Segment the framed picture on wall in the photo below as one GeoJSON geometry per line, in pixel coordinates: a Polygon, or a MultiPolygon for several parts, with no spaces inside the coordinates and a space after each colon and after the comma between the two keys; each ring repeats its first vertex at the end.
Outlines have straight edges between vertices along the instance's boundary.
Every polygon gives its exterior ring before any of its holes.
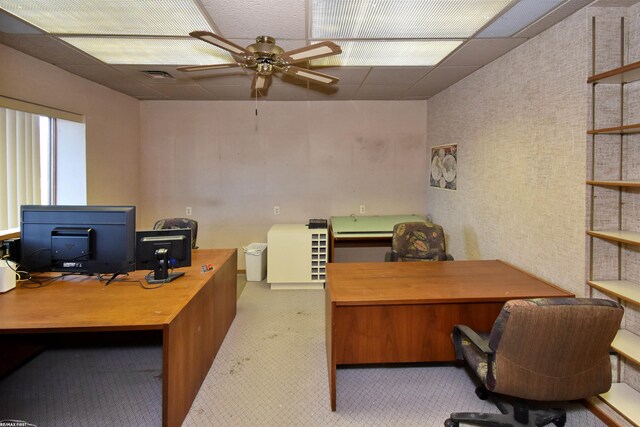
{"type": "Polygon", "coordinates": [[[457,144],[450,144],[432,147],[431,152],[431,162],[430,185],[431,187],[450,190],[457,190],[457,144]]]}

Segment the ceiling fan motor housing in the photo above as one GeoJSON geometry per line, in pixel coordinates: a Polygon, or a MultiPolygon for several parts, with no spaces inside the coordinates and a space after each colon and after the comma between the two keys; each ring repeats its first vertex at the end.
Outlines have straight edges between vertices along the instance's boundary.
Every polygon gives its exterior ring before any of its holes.
{"type": "Polygon", "coordinates": [[[265,58],[274,59],[278,55],[284,53],[284,50],[275,44],[275,38],[268,36],[260,36],[256,38],[256,43],[249,45],[246,49],[251,52],[255,55],[257,59],[265,58]]]}

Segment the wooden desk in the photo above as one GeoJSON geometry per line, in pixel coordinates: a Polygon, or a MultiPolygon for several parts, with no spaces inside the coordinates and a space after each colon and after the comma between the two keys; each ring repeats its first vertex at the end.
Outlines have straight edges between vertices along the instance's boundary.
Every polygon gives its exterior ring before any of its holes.
{"type": "Polygon", "coordinates": [[[387,247],[391,248],[391,242],[393,227],[397,224],[403,222],[425,221],[424,216],[412,215],[391,215],[369,216],[335,216],[330,218],[329,261],[333,262],[335,258],[335,247],[387,247]]]}
{"type": "Polygon", "coordinates": [[[511,299],[545,297],[572,297],[570,293],[535,278],[500,261],[448,261],[442,262],[386,263],[328,263],[325,298],[326,338],[331,408],[336,411],[336,366],[342,364],[368,364],[383,363],[452,361],[456,358],[450,336],[454,324],[465,324],[479,331],[489,331],[505,302],[511,299]]]}
{"type": "Polygon", "coordinates": [[[16,334],[161,330],[163,351],[162,418],[164,426],[178,426],[182,424],[236,314],[237,272],[237,249],[205,250],[193,251],[192,267],[179,270],[187,272],[184,276],[157,289],[146,290],[133,280],[143,280],[147,271],[133,272],[126,278],[106,286],[96,279],[82,276],[73,276],[55,281],[44,287],[36,289],[17,288],[0,296],[0,334],[16,334]],[[200,269],[201,264],[212,264],[215,269],[203,274],[200,269]]]}

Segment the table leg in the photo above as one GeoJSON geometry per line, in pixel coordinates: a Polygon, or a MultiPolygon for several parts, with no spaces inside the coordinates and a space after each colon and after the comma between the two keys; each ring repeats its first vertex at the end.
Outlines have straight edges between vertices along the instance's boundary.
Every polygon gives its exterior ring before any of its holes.
{"type": "Polygon", "coordinates": [[[335,345],[332,339],[334,335],[333,332],[335,304],[331,302],[330,291],[327,287],[325,294],[325,333],[326,343],[327,363],[329,387],[331,410],[336,412],[336,370],[335,345]]]}

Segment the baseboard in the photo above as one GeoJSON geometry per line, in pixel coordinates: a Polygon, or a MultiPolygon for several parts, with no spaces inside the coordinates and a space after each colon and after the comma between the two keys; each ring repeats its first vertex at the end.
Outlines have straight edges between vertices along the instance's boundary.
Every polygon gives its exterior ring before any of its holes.
{"type": "Polygon", "coordinates": [[[588,410],[609,427],[634,426],[630,423],[600,399],[595,396],[588,399],[583,399],[580,401],[588,410]]]}

